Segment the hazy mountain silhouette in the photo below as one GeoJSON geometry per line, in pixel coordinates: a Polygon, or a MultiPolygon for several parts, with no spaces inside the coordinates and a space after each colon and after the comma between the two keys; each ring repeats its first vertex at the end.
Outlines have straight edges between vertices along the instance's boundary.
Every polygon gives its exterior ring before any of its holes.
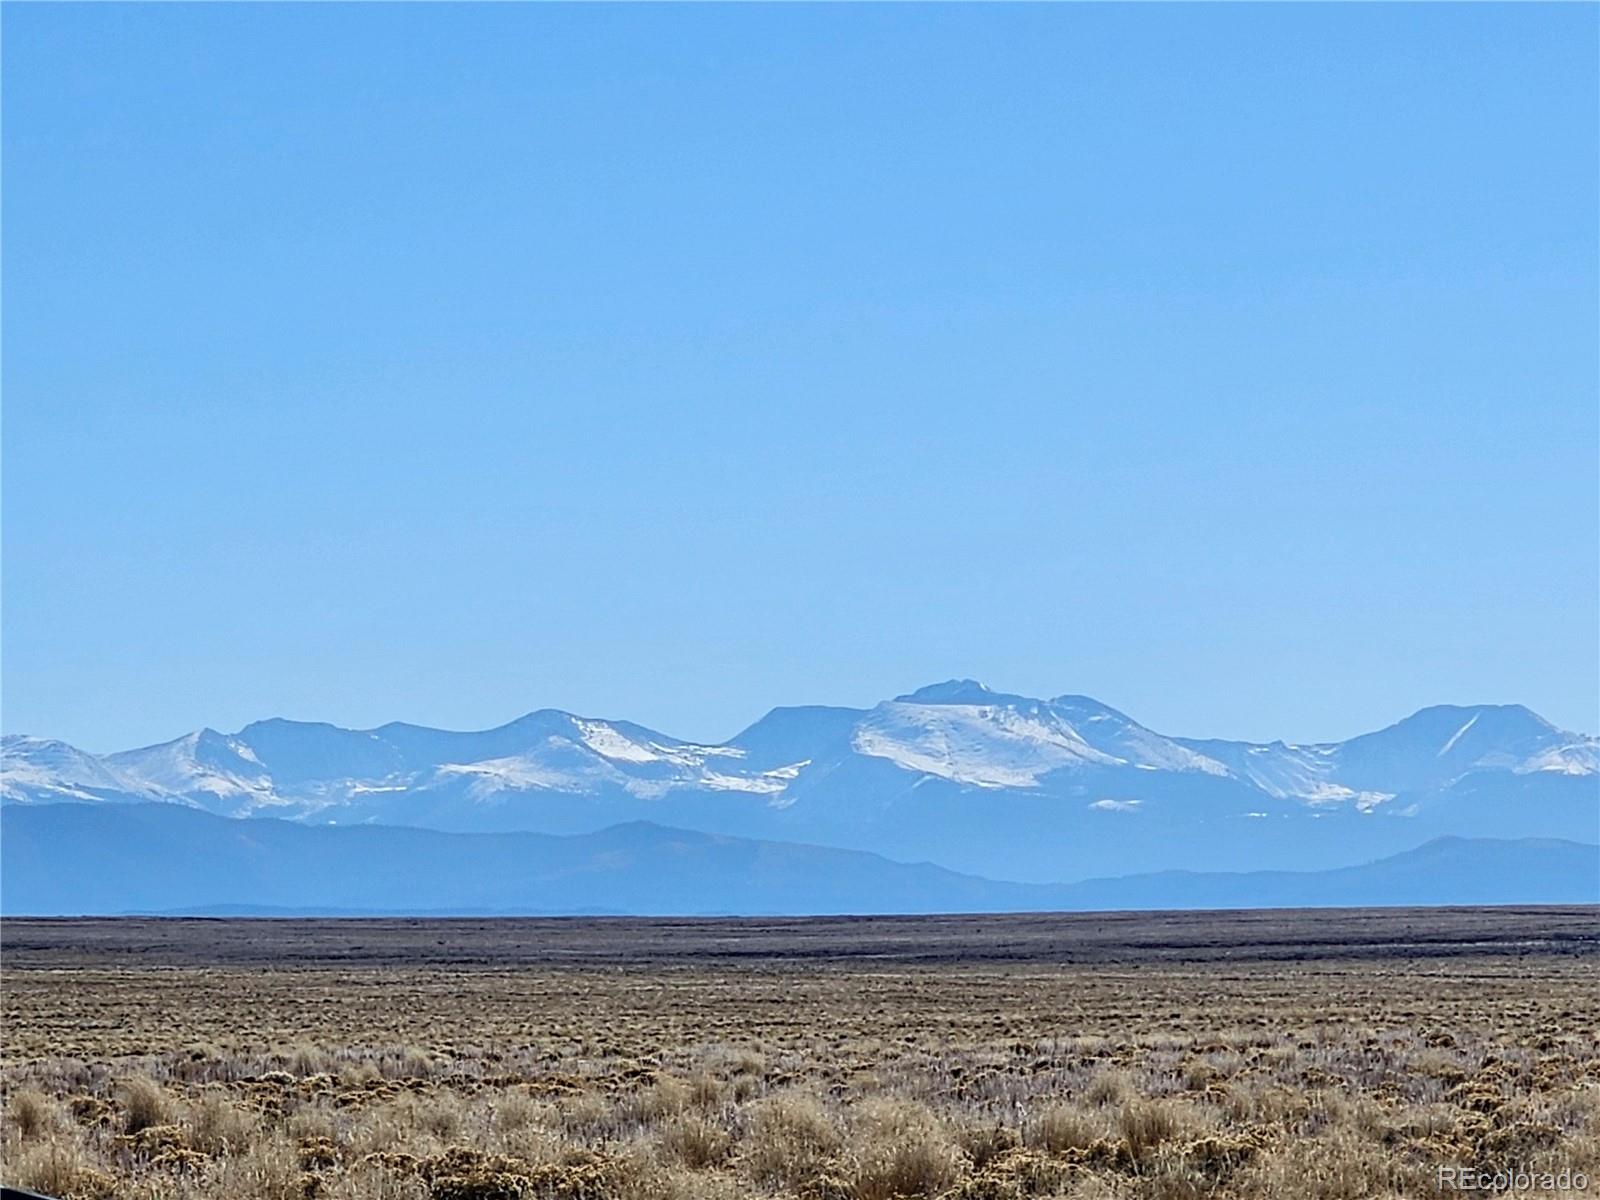
{"type": "Polygon", "coordinates": [[[868,853],[706,834],[634,822],[583,835],[463,834],[381,826],[330,827],[268,819],[242,822],[163,802],[121,805],[63,803],[6,807],[0,814],[0,906],[10,915],[193,911],[404,912],[750,914],[895,913],[1145,908],[1594,902],[1600,899],[1600,847],[1550,840],[1496,841],[1445,839],[1385,860],[1323,872],[1167,873],[1057,885],[1002,883],[923,864],[896,863],[868,853]]]}

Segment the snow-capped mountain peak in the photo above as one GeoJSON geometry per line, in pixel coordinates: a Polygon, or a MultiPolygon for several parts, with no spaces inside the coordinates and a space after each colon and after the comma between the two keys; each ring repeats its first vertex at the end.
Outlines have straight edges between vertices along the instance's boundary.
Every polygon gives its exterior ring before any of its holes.
{"type": "Polygon", "coordinates": [[[1034,788],[1053,772],[1086,766],[1226,774],[1223,765],[1147,729],[1117,711],[1087,697],[1067,696],[1047,701],[994,692],[968,679],[931,686],[874,708],[857,726],[852,744],[858,753],[887,759],[906,769],[983,788],[1034,788]]]}
{"type": "Polygon", "coordinates": [[[170,796],[216,810],[239,814],[277,801],[270,775],[249,745],[234,735],[224,735],[207,727],[173,741],[106,756],[104,761],[123,775],[141,782],[146,793],[170,796]]]}
{"type": "Polygon", "coordinates": [[[1144,821],[1163,804],[1187,804],[1226,814],[1399,810],[1462,779],[1594,779],[1599,769],[1596,738],[1560,731],[1521,706],[1432,706],[1387,728],[1340,743],[1297,745],[1167,737],[1089,696],[1066,694],[1043,700],[994,690],[971,679],[935,683],[869,708],[780,707],[725,744],[689,742],[631,723],[541,708],[488,731],[458,732],[396,722],[365,731],[277,718],[251,723],[233,735],[205,729],[162,744],[100,757],[36,737],[6,737],[0,793],[7,801],[170,799],[228,815],[270,814],[326,821],[561,829],[592,826],[599,813],[667,820],[698,812],[704,824],[752,828],[764,812],[818,813],[840,804],[853,820],[866,820],[912,788],[922,795],[1021,796],[1080,812],[1132,814],[1144,821]]]}

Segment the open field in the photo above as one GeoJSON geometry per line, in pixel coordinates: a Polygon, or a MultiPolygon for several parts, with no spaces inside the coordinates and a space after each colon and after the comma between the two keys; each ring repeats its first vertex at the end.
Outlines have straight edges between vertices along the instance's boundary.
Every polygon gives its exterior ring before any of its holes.
{"type": "Polygon", "coordinates": [[[1600,1191],[1600,912],[1569,908],[796,920],[125,921],[7,920],[3,926],[4,1181],[65,1196],[239,1200],[471,1200],[784,1196],[887,1200],[893,1196],[1294,1197],[1438,1196],[1439,1167],[1581,1172],[1600,1191]]]}

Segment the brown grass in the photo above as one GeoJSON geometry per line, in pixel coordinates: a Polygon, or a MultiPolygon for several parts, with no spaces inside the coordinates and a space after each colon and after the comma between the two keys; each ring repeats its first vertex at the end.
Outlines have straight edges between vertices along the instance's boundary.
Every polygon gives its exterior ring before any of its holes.
{"type": "MultiPolygon", "coordinates": [[[[1087,966],[1037,961],[810,961],[779,956],[739,962],[503,965],[492,954],[466,962],[350,966],[341,954],[263,967],[80,956],[5,963],[0,1168],[7,1182],[75,1200],[729,1200],[737,1198],[1007,1200],[1058,1195],[1123,1200],[1436,1198],[1439,1166],[1583,1171],[1600,1187],[1600,973],[1594,951],[1518,954],[1489,946],[1470,960],[1304,954],[1290,961],[1140,959],[1087,966]]],[[[442,934],[424,923],[411,936],[431,948],[442,934]]]]}

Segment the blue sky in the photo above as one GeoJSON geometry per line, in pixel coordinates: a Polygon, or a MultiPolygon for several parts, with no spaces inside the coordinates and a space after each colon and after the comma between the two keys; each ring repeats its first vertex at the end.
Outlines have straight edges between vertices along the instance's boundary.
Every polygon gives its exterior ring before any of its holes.
{"type": "Polygon", "coordinates": [[[1595,6],[4,6],[4,726],[106,750],[276,714],[369,726],[393,719],[480,728],[544,705],[638,720],[686,737],[725,738],[778,702],[866,703],[950,675],[1032,694],[1089,693],[1168,733],[1292,739],[1348,737],[1432,702],[1524,702],[1569,728],[1600,726],[1600,417],[1597,413],[1597,15],[1595,6]]]}

